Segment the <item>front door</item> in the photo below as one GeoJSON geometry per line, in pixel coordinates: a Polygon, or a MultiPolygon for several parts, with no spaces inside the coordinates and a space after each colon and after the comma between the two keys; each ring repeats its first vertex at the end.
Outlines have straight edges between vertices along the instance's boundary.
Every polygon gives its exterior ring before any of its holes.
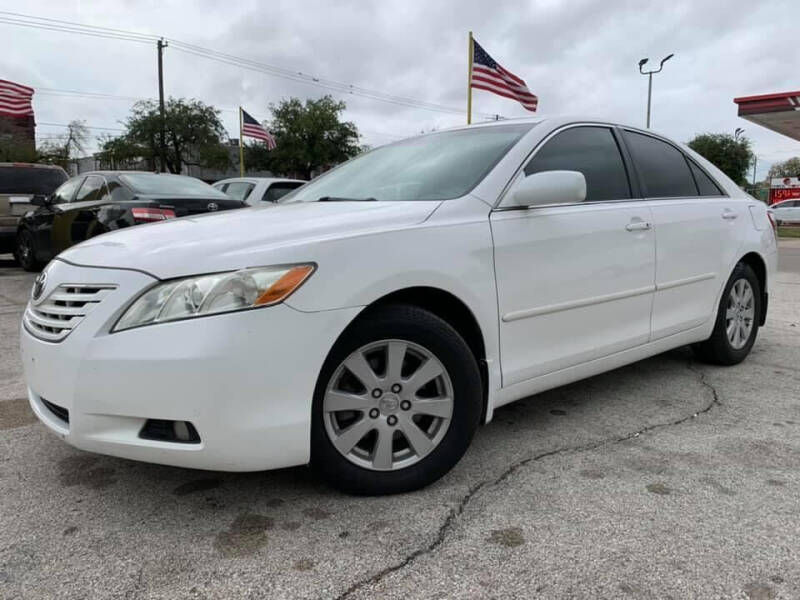
{"type": "Polygon", "coordinates": [[[544,143],[524,169],[523,175],[552,170],[571,170],[583,173],[587,183],[587,199],[581,204],[514,209],[501,207],[492,213],[491,223],[495,247],[503,387],[618,352],[648,342],[650,334],[650,314],[654,290],[655,248],[650,208],[647,203],[634,197],[617,138],[611,128],[598,126],[576,126],[560,131],[544,143]]]}

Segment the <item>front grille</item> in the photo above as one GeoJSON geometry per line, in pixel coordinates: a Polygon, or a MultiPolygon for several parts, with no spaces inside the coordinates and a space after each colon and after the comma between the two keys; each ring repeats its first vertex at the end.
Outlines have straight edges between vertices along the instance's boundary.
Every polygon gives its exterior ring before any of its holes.
{"type": "Polygon", "coordinates": [[[67,409],[54,404],[48,401],[41,397],[40,399],[43,405],[55,416],[59,419],[69,425],[69,412],[67,409]]]}
{"type": "Polygon", "coordinates": [[[31,334],[41,339],[52,342],[59,342],[66,338],[93,308],[115,289],[117,285],[109,284],[62,284],[57,287],[39,304],[29,303],[23,318],[24,323],[31,334]]]}

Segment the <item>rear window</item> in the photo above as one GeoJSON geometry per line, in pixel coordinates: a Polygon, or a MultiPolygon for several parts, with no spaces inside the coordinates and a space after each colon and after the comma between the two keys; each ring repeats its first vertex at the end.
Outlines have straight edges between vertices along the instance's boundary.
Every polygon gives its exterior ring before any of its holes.
{"type": "Polygon", "coordinates": [[[50,195],[69,178],[63,170],[59,169],[28,167],[2,166],[0,170],[0,194],[19,194],[50,195]]]}
{"type": "Polygon", "coordinates": [[[293,190],[303,185],[306,182],[280,182],[271,184],[264,194],[262,200],[266,202],[276,202],[293,190]]]}
{"type": "Polygon", "coordinates": [[[145,194],[183,195],[198,196],[206,196],[218,198],[228,198],[225,194],[209,185],[195,178],[178,175],[147,173],[126,173],[119,176],[120,180],[138,193],[145,194]]]}

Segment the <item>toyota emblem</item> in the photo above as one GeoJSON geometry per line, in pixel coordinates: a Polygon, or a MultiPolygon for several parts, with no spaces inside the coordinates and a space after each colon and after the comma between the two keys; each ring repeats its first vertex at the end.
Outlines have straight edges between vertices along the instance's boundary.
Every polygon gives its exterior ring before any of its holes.
{"type": "Polygon", "coordinates": [[[42,271],[35,279],[32,291],[32,298],[34,301],[39,299],[41,296],[45,286],[47,276],[46,272],[42,271]]]}
{"type": "Polygon", "coordinates": [[[207,206],[208,211],[217,211],[219,207],[217,203],[213,202],[209,202],[207,206]]]}

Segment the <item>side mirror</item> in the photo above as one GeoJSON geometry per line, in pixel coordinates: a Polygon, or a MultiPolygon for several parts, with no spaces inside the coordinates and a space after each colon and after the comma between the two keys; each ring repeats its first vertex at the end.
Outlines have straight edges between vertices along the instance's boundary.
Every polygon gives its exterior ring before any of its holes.
{"type": "Polygon", "coordinates": [[[556,170],[535,173],[524,178],[517,186],[512,195],[512,204],[516,206],[529,206],[559,204],[570,204],[583,202],[586,197],[586,182],[583,174],[577,171],[556,170]]]}
{"type": "Polygon", "coordinates": [[[29,202],[31,205],[38,206],[47,206],[50,202],[50,197],[43,195],[34,195],[29,202]]]}

